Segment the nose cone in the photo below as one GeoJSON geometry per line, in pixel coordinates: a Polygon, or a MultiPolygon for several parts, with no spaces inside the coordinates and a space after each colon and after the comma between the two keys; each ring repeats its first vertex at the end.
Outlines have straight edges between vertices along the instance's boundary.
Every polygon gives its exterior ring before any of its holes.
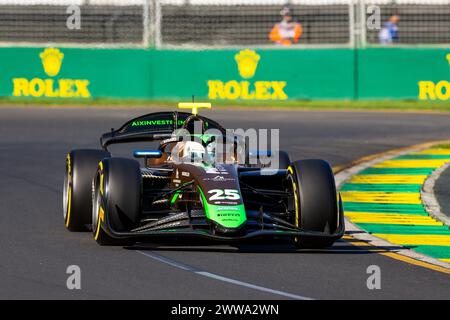
{"type": "Polygon", "coordinates": [[[243,204],[238,205],[230,206],[223,206],[209,205],[205,207],[206,216],[210,219],[215,231],[222,234],[232,234],[239,232],[245,224],[247,219],[245,209],[243,204]]]}

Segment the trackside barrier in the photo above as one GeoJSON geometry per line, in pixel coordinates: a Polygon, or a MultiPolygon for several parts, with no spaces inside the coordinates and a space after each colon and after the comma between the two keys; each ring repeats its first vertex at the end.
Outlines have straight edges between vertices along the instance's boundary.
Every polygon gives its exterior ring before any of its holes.
{"type": "Polygon", "coordinates": [[[234,101],[336,100],[404,99],[444,101],[450,99],[450,48],[394,48],[282,50],[271,49],[259,50],[217,50],[195,51],[123,49],[27,48],[0,48],[0,97],[8,97],[34,99],[70,98],[89,99],[93,98],[146,99],[189,99],[194,95],[200,99],[234,101]]]}

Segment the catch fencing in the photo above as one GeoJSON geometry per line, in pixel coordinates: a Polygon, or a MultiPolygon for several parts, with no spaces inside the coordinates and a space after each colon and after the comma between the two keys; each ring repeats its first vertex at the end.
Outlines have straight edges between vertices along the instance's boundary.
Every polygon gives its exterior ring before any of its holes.
{"type": "Polygon", "coordinates": [[[292,11],[294,21],[301,23],[302,33],[298,43],[288,48],[330,47],[334,48],[380,46],[380,33],[391,16],[398,16],[398,39],[390,45],[403,46],[425,46],[429,45],[448,46],[450,42],[450,0],[293,0],[289,1],[281,0],[0,0],[0,45],[7,46],[15,45],[28,46],[44,45],[84,47],[100,47],[184,48],[216,49],[231,48],[268,48],[277,46],[269,40],[269,34],[274,25],[281,20],[280,10],[287,4],[292,11]],[[80,24],[77,28],[70,25],[78,15],[80,24]]]}

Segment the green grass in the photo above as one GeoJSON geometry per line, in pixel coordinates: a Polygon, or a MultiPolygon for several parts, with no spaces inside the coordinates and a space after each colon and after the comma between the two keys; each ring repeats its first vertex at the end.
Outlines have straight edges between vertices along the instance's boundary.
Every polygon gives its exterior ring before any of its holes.
{"type": "MultiPolygon", "coordinates": [[[[287,101],[220,101],[214,101],[212,106],[223,107],[244,107],[253,108],[257,107],[270,108],[304,109],[307,110],[369,110],[373,111],[377,110],[404,111],[431,111],[450,112],[450,101],[432,102],[433,101],[391,100],[355,101],[346,100],[344,101],[320,101],[298,100],[291,100],[287,101]]],[[[127,106],[170,107],[175,106],[179,100],[172,99],[164,100],[128,99],[110,99],[102,98],[82,100],[80,99],[37,99],[0,98],[0,105],[16,105],[31,106],[35,105],[52,106],[127,106]]]]}
{"type": "Polygon", "coordinates": [[[450,149],[450,143],[445,143],[447,144],[440,144],[433,147],[435,148],[450,149]]]}

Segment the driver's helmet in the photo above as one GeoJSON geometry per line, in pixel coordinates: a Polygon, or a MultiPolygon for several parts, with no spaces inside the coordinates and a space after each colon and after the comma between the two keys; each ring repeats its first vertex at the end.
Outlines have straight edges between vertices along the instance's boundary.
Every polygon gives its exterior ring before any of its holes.
{"type": "Polygon", "coordinates": [[[203,161],[205,153],[205,149],[201,143],[193,141],[181,141],[176,144],[172,150],[171,155],[173,161],[188,162],[199,162],[203,161]]]}

